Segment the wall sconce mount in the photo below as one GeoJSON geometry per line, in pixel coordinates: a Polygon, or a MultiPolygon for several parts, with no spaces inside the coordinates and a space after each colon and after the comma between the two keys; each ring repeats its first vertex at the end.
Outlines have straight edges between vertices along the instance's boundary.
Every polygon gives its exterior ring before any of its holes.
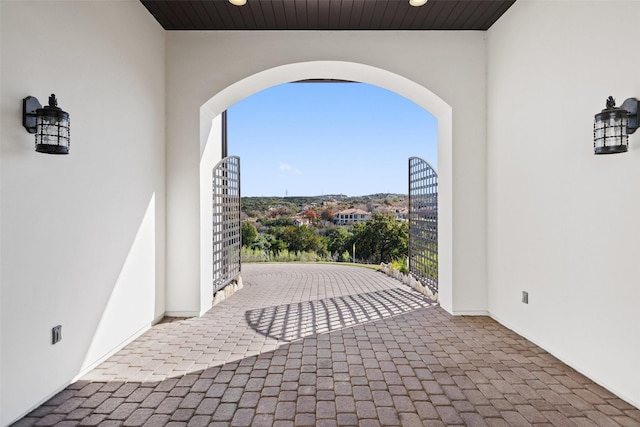
{"type": "Polygon", "coordinates": [[[640,116],[638,107],[639,101],[635,98],[627,98],[620,107],[615,107],[615,99],[610,96],[607,100],[605,109],[594,116],[594,154],[608,154],[628,152],[628,135],[634,133],[639,126],[640,120],[640,116]]]}
{"type": "Polygon", "coordinates": [[[70,127],[69,114],[57,106],[57,100],[55,94],[51,94],[49,98],[49,105],[44,107],[40,103],[37,98],[30,96],[23,99],[23,125],[28,132],[35,135],[35,144],[37,152],[52,154],[68,154],[70,143],[70,127]]]}

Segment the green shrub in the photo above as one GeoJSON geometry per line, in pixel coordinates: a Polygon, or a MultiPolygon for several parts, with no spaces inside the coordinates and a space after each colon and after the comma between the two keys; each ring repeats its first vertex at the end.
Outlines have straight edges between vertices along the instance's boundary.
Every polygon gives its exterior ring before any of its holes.
{"type": "Polygon", "coordinates": [[[283,249],[279,251],[267,251],[259,249],[250,249],[243,246],[241,254],[241,259],[243,263],[268,262],[320,262],[329,260],[327,256],[320,255],[313,251],[290,251],[286,249],[283,249]]]}
{"type": "Polygon", "coordinates": [[[392,261],[391,264],[392,268],[396,269],[402,273],[407,274],[409,273],[408,260],[405,258],[399,260],[397,259],[392,261]]]}

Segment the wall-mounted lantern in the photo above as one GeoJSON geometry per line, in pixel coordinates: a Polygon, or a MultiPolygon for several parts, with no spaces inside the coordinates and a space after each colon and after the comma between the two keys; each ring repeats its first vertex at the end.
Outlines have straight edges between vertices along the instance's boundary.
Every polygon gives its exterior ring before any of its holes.
{"type": "Polygon", "coordinates": [[[44,107],[40,103],[37,98],[30,96],[23,99],[23,125],[29,133],[35,134],[35,146],[37,152],[52,154],[68,154],[70,143],[70,129],[69,114],[58,107],[56,98],[53,93],[49,98],[49,105],[44,107]]]}
{"type": "Polygon", "coordinates": [[[615,107],[615,99],[610,96],[607,100],[605,109],[595,115],[594,122],[594,154],[607,154],[628,152],[628,135],[634,133],[639,124],[638,101],[636,98],[629,98],[619,107],[615,107]]]}

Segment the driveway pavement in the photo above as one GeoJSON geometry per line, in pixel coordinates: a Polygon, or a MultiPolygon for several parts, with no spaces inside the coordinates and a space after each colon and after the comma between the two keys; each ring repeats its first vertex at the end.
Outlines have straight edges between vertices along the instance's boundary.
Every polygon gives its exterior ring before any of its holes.
{"type": "Polygon", "coordinates": [[[434,303],[391,278],[372,270],[350,266],[283,264],[243,265],[244,288],[199,319],[166,319],[78,381],[19,421],[16,425],[187,426],[538,426],[640,426],[640,411],[605,390],[523,338],[486,317],[452,317],[434,303]]]}

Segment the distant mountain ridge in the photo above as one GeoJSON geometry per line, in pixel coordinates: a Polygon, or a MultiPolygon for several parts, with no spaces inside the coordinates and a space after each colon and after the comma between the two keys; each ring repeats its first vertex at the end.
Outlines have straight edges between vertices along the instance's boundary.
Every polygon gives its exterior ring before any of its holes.
{"type": "Polygon", "coordinates": [[[241,197],[241,210],[251,217],[256,217],[264,215],[271,210],[282,208],[287,208],[291,213],[295,212],[299,212],[307,209],[318,210],[329,208],[339,210],[350,208],[358,208],[369,211],[372,211],[375,206],[383,205],[389,207],[393,206],[398,207],[406,206],[408,197],[406,194],[392,193],[376,193],[374,194],[359,196],[349,196],[342,194],[334,194],[311,196],[257,196],[241,197]]]}
{"type": "Polygon", "coordinates": [[[370,195],[348,196],[344,194],[329,194],[310,196],[243,196],[242,199],[269,199],[276,200],[276,199],[289,201],[293,199],[297,200],[301,199],[308,200],[360,200],[381,199],[397,197],[407,197],[407,194],[395,193],[375,193],[370,195]]]}

